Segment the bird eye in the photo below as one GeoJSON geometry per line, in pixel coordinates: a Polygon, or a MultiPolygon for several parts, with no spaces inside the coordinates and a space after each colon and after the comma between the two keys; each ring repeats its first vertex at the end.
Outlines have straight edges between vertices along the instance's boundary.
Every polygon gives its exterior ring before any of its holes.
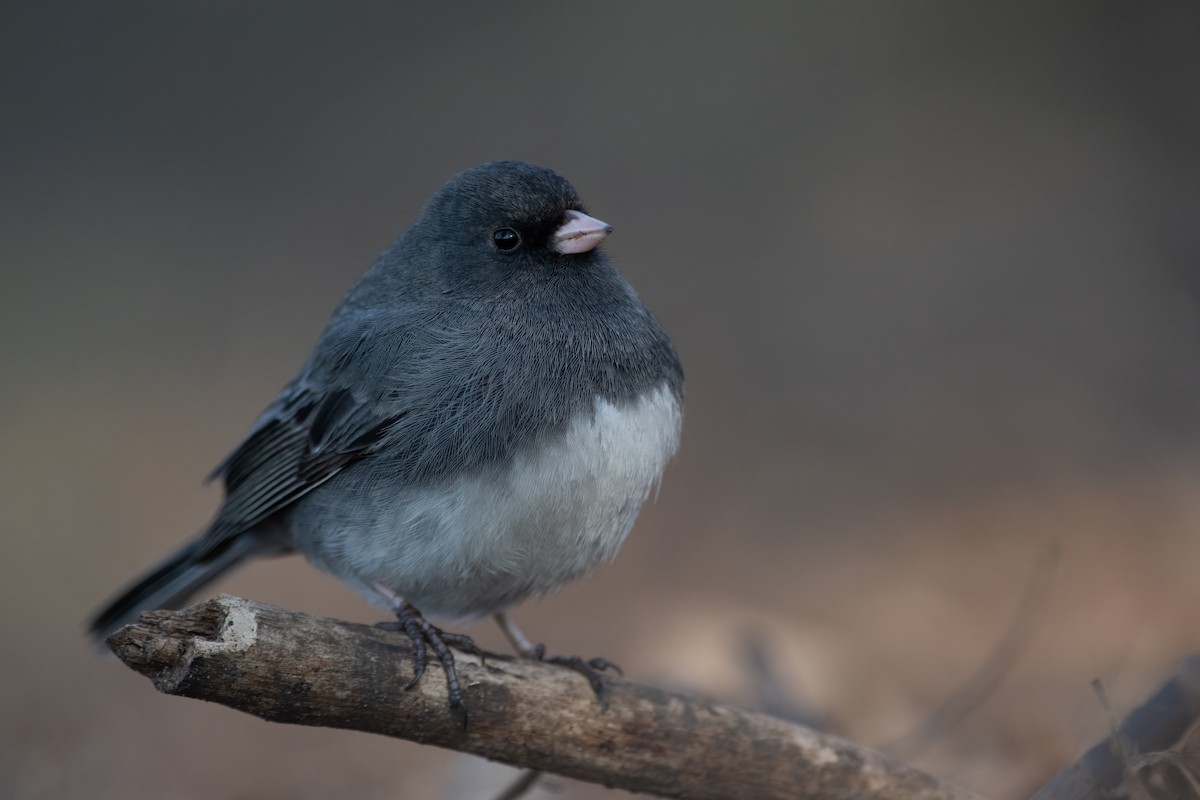
{"type": "Polygon", "coordinates": [[[510,228],[503,228],[494,232],[493,237],[494,243],[497,248],[502,251],[511,251],[521,244],[521,236],[514,230],[510,228]]]}

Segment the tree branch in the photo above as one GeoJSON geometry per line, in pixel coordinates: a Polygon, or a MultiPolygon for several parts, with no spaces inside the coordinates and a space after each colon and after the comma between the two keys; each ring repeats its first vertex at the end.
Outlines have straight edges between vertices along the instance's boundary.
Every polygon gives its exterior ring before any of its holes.
{"type": "Polygon", "coordinates": [[[1136,755],[1163,752],[1176,745],[1200,719],[1200,652],[1184,660],[1174,674],[1147,700],[1128,715],[1115,733],[1090,749],[1076,762],[1060,772],[1034,795],[1033,800],[1099,800],[1113,796],[1117,789],[1126,783],[1134,765],[1128,763],[1127,750],[1136,755]]]}
{"type": "Polygon", "coordinates": [[[610,708],[601,712],[587,683],[575,673],[550,665],[523,660],[481,661],[461,653],[455,654],[467,696],[470,724],[463,730],[448,711],[445,685],[436,663],[413,691],[403,690],[411,677],[412,651],[408,639],[375,628],[298,613],[223,595],[179,612],[152,611],[108,639],[109,646],[127,665],[151,679],[161,692],[220,703],[271,721],[372,732],[462,751],[521,767],[537,769],[636,792],[687,798],[849,798],[903,800],[978,800],[978,796],[847,741],[768,717],[617,679],[610,679],[610,708]]]}

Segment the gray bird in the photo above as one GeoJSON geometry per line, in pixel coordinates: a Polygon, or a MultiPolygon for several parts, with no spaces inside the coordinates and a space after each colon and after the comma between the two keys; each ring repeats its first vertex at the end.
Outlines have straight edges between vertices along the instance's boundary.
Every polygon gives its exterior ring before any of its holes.
{"type": "MultiPolygon", "coordinates": [[[[424,669],[427,643],[445,666],[451,707],[462,710],[464,700],[447,643],[470,648],[469,639],[442,632],[422,617],[428,614],[453,620],[493,615],[520,654],[543,658],[506,616],[506,608],[561,586],[614,556],[680,440],[683,376],[678,357],[660,325],[598,247],[612,227],[587,215],[574,186],[549,169],[518,161],[496,161],[461,172],[432,195],[416,222],[379,257],[339,305],[304,366],[211,477],[223,479],[226,498],[207,529],[131,586],[91,620],[90,634],[101,639],[146,609],[175,607],[210,581],[251,556],[296,552],[393,612],[416,649],[415,685],[424,669]]],[[[595,671],[608,662],[567,657],[556,661],[584,672],[603,700],[603,685],[595,671]]]]}

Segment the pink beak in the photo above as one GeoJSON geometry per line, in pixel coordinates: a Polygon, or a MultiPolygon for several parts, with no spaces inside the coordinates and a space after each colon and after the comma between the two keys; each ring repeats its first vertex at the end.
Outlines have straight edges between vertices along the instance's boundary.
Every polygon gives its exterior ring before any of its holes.
{"type": "Polygon", "coordinates": [[[614,228],[604,222],[577,211],[569,210],[566,214],[566,221],[555,233],[552,239],[553,249],[562,254],[576,254],[593,250],[614,228]]]}

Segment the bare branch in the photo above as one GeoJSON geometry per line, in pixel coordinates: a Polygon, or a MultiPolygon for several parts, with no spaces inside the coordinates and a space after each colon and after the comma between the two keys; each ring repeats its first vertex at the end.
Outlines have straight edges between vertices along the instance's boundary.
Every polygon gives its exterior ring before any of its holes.
{"type": "Polygon", "coordinates": [[[1200,654],[1194,654],[1184,661],[1173,675],[1144,703],[1129,714],[1114,734],[1093,747],[1076,762],[1060,772],[1034,795],[1034,800],[1099,800],[1110,797],[1126,780],[1133,756],[1165,751],[1177,744],[1200,718],[1200,654]]]}
{"type": "Polygon", "coordinates": [[[224,595],[179,612],[154,611],[110,637],[109,646],[127,665],[148,677],[165,693],[217,702],[271,721],[373,732],[462,751],[511,764],[637,792],[688,798],[847,798],[903,800],[969,800],[978,797],[858,745],[763,715],[742,711],[618,679],[610,679],[610,709],[601,713],[589,685],[574,672],[525,660],[481,663],[466,654],[457,654],[471,718],[464,730],[447,711],[446,685],[434,667],[412,692],[403,690],[411,676],[411,648],[406,639],[372,627],[310,616],[224,595]]]}

